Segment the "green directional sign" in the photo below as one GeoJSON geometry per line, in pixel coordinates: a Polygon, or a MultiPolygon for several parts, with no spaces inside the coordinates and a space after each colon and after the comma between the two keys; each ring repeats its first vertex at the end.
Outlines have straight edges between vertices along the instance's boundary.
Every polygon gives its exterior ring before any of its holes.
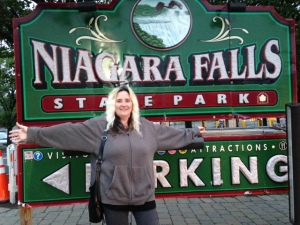
{"type": "MultiPolygon", "coordinates": [[[[250,192],[254,190],[263,190],[281,188],[287,188],[288,184],[287,157],[287,144],[285,139],[277,138],[273,138],[275,139],[222,141],[207,141],[203,149],[184,149],[176,151],[172,150],[156,153],[153,164],[156,178],[155,182],[157,195],[164,194],[195,193],[201,195],[206,193],[244,190],[250,192]]],[[[24,203],[33,203],[71,200],[76,201],[89,198],[88,190],[90,178],[90,173],[89,156],[64,156],[63,151],[51,148],[28,148],[24,147],[22,150],[23,162],[23,178],[24,203]]]]}
{"type": "Polygon", "coordinates": [[[266,140],[246,140],[234,141],[230,140],[226,141],[206,141],[204,149],[198,149],[174,151],[169,151],[162,155],[156,155],[154,163],[157,172],[158,182],[157,193],[163,194],[176,193],[194,193],[219,192],[245,190],[251,191],[256,189],[258,190],[287,187],[287,145],[285,139],[270,139],[266,140]]]}
{"type": "Polygon", "coordinates": [[[88,197],[87,191],[88,191],[90,176],[90,159],[89,155],[68,157],[64,156],[63,151],[51,148],[25,148],[22,150],[23,156],[23,176],[24,202],[40,202],[41,200],[46,201],[69,200],[84,199],[88,197]]]}

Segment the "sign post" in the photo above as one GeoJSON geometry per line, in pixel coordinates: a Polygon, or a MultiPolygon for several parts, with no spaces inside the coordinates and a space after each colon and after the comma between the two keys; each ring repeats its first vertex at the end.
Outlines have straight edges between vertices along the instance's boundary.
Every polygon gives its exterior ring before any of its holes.
{"type": "Polygon", "coordinates": [[[299,165],[300,159],[300,141],[299,137],[300,131],[300,104],[287,104],[286,107],[287,131],[288,150],[289,180],[289,193],[290,219],[292,223],[296,225],[300,224],[300,163],[299,165]]]}
{"type": "Polygon", "coordinates": [[[24,204],[19,207],[20,209],[20,225],[33,225],[32,214],[32,207],[29,206],[24,204]]]}

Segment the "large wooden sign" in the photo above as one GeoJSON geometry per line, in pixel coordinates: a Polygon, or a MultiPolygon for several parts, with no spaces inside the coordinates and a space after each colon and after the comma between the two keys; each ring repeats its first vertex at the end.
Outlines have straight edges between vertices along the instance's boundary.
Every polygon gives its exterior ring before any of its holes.
{"type": "Polygon", "coordinates": [[[284,116],[285,104],[296,101],[295,43],[294,22],[280,17],[272,7],[247,7],[244,12],[228,12],[228,6],[210,6],[206,1],[194,0],[185,1],[181,0],[172,1],[166,0],[114,1],[109,5],[97,5],[90,12],[82,12],[80,4],[62,3],[40,3],[32,14],[27,17],[14,20],[18,107],[18,119],[26,124],[38,124],[55,123],[62,120],[80,120],[104,113],[107,93],[116,85],[128,83],[138,95],[142,115],[157,120],[187,120],[224,117],[242,117],[246,115],[261,117],[263,115],[284,116]]]}
{"type": "MultiPolygon", "coordinates": [[[[28,125],[45,126],[69,121],[73,122],[80,121],[104,114],[108,92],[116,85],[129,84],[137,94],[142,115],[154,121],[187,121],[226,118],[260,117],[285,117],[285,103],[297,102],[295,42],[295,28],[294,21],[282,18],[272,7],[249,7],[235,11],[227,6],[211,6],[206,1],[196,0],[119,0],[106,5],[97,4],[55,3],[39,3],[33,13],[26,17],[14,19],[15,54],[17,90],[18,122],[28,125]]],[[[172,150],[155,154],[154,167],[157,194],[188,195],[220,195],[239,192],[245,194],[259,191],[266,192],[287,189],[287,163],[285,133],[274,134],[246,135],[206,137],[204,149],[183,149],[179,151],[172,150]]],[[[19,201],[31,204],[54,204],[57,202],[84,201],[88,198],[89,169],[89,158],[85,156],[75,157],[65,157],[60,150],[29,145],[21,145],[19,149],[19,201]]]]}

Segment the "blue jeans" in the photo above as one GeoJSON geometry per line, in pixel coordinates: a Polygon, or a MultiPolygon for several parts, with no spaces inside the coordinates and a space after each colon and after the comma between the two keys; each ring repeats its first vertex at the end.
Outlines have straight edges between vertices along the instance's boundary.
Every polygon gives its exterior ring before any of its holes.
{"type": "MultiPolygon", "coordinates": [[[[129,211],[119,211],[113,210],[107,207],[103,206],[104,216],[105,214],[105,220],[107,225],[128,225],[128,219],[129,211]]],[[[159,221],[158,216],[156,209],[150,209],[152,210],[142,211],[136,211],[132,212],[133,215],[135,219],[137,225],[159,225],[159,221]]]]}

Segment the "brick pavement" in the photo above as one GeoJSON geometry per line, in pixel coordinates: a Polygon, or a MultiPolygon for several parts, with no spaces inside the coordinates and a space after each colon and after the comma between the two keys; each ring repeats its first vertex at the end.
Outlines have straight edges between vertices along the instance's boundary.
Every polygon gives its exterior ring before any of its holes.
{"type": "MultiPolygon", "coordinates": [[[[289,207],[288,194],[281,194],[277,195],[240,196],[232,197],[195,198],[179,198],[157,199],[157,209],[160,222],[161,225],[188,225],[192,224],[209,225],[291,225],[289,218],[289,207]]],[[[88,213],[86,204],[76,204],[65,206],[54,206],[33,208],[33,225],[89,225],[88,220],[88,213]]],[[[20,224],[18,206],[7,203],[0,205],[0,225],[11,225],[20,224]]],[[[135,225],[134,218],[132,224],[135,225]]]]}

